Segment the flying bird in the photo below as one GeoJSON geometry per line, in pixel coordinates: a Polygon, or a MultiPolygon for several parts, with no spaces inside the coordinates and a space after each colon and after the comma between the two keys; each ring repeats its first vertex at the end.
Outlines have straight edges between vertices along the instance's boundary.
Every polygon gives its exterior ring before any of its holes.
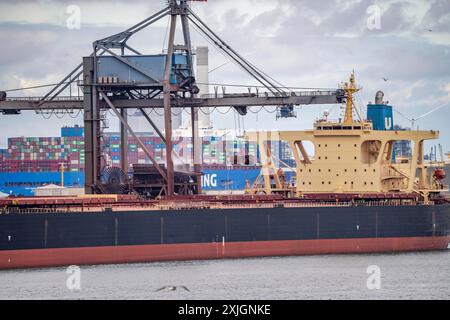
{"type": "Polygon", "coordinates": [[[382,78],[386,83],[389,79],[385,77],[382,78]]]}
{"type": "Polygon", "coordinates": [[[190,292],[190,290],[185,286],[165,286],[163,287],[158,289],[154,292],[159,292],[164,290],[169,291],[175,291],[180,288],[188,292],[190,292]]]}

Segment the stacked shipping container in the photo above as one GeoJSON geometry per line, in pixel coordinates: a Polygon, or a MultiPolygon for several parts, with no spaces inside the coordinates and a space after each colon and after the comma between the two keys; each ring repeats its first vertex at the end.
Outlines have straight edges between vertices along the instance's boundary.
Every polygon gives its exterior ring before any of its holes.
{"type": "Polygon", "coordinates": [[[66,170],[75,172],[84,170],[84,142],[83,137],[21,137],[19,138],[12,138],[8,139],[8,149],[2,151],[2,162],[1,160],[2,171],[34,172],[49,171],[59,170],[59,165],[64,164],[66,170]]]}
{"type": "MultiPolygon", "coordinates": [[[[247,142],[243,139],[226,140],[222,137],[212,136],[202,137],[202,156],[203,164],[210,165],[236,165],[240,164],[255,165],[258,163],[258,155],[256,142],[247,142]]],[[[153,136],[141,136],[139,137],[154,159],[162,164],[165,160],[165,145],[161,138],[153,136]]],[[[118,134],[108,133],[104,138],[103,151],[111,156],[113,165],[119,166],[121,161],[120,152],[120,138],[118,134]]],[[[192,137],[174,137],[174,151],[177,153],[184,163],[192,163],[192,137]]],[[[138,145],[137,141],[132,137],[128,137],[128,155],[129,163],[146,164],[150,164],[150,161],[142,149],[138,145]]],[[[278,148],[278,143],[273,143],[273,154],[278,155],[279,151],[274,149],[278,148]]]]}

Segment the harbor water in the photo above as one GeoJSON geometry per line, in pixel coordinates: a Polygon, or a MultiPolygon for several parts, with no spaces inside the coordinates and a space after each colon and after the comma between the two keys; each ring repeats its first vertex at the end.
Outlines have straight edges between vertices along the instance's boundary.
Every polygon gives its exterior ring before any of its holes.
{"type": "Polygon", "coordinates": [[[257,258],[249,259],[199,261],[97,266],[82,266],[78,269],[76,283],[69,278],[75,274],[66,268],[58,268],[0,271],[0,299],[164,299],[275,299],[287,299],[291,300],[306,299],[450,299],[450,250],[443,251],[391,254],[339,255],[257,258]],[[173,291],[166,286],[178,287],[173,291]],[[377,275],[377,281],[371,281],[377,275]]]}

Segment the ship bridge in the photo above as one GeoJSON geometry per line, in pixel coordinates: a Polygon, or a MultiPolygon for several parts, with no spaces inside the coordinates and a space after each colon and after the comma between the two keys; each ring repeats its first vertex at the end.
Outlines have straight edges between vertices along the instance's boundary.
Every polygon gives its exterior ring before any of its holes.
{"type": "Polygon", "coordinates": [[[346,93],[346,106],[344,118],[338,121],[330,121],[325,113],[324,118],[315,122],[313,130],[299,131],[247,132],[246,138],[258,142],[263,170],[260,177],[252,186],[248,186],[248,193],[280,194],[302,197],[306,194],[391,194],[404,195],[413,194],[421,196],[427,201],[430,195],[448,191],[437,171],[430,173],[424,158],[424,141],[439,138],[439,132],[435,131],[393,130],[374,130],[372,122],[364,119],[355,120],[352,115],[357,112],[353,102],[353,94],[357,92],[354,73],[349,82],[344,84],[342,88],[346,93]],[[283,141],[289,143],[297,168],[291,168],[295,173],[296,186],[286,183],[283,172],[275,167],[274,157],[269,146],[269,141],[283,141]],[[394,147],[398,141],[411,141],[414,146],[411,160],[395,162],[394,147]]]}

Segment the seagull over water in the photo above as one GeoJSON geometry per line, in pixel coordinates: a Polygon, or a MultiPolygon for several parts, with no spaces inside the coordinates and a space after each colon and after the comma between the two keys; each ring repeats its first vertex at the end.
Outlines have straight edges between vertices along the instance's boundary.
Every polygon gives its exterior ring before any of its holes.
{"type": "Polygon", "coordinates": [[[182,289],[189,292],[191,291],[185,286],[165,286],[163,287],[158,289],[154,292],[159,292],[164,290],[169,291],[176,291],[178,289],[182,289]]]}

